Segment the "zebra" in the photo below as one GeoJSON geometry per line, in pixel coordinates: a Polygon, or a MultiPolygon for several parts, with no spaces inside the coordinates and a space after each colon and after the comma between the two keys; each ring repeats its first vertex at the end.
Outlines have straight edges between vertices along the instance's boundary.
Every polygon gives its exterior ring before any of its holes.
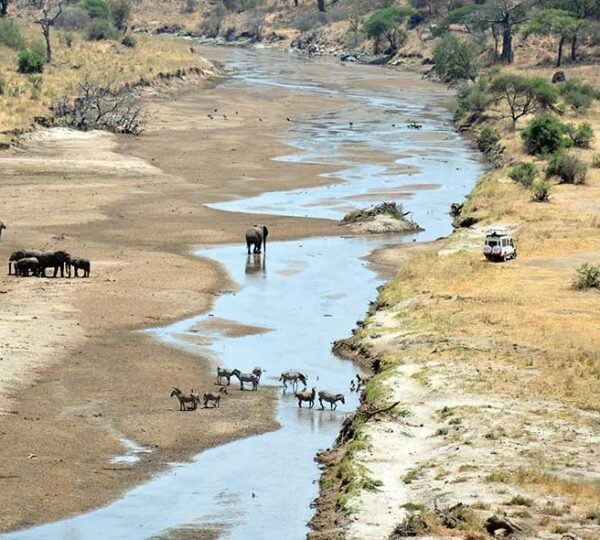
{"type": "Polygon", "coordinates": [[[227,385],[230,385],[230,379],[233,374],[235,370],[218,367],[217,368],[217,384],[221,384],[222,379],[225,378],[227,381],[227,385]]]}
{"type": "Polygon", "coordinates": [[[252,390],[255,391],[257,390],[259,383],[259,377],[254,373],[241,373],[238,369],[234,369],[231,375],[237,377],[240,382],[240,390],[244,390],[244,383],[248,383],[252,384],[252,390]]]}
{"type": "Polygon", "coordinates": [[[309,408],[313,408],[316,393],[316,389],[314,386],[310,392],[306,390],[299,392],[295,392],[295,396],[298,400],[298,404],[299,408],[302,408],[302,402],[309,402],[309,408]]]}
{"type": "Polygon", "coordinates": [[[301,372],[288,371],[281,374],[279,381],[283,382],[284,388],[287,388],[287,382],[291,382],[294,390],[296,389],[299,381],[303,383],[306,388],[307,384],[307,377],[301,372]]]}
{"type": "Polygon", "coordinates": [[[340,401],[345,405],[345,399],[343,394],[333,394],[329,392],[325,391],[319,391],[318,395],[318,399],[322,410],[324,409],[323,400],[330,404],[330,410],[335,410],[337,407],[337,402],[340,401]]]}

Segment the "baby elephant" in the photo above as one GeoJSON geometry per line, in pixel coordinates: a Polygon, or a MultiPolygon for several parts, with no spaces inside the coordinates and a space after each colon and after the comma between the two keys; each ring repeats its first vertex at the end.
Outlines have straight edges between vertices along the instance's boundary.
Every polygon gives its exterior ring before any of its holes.
{"type": "Polygon", "coordinates": [[[74,270],[75,277],[79,277],[78,271],[83,270],[83,278],[89,278],[91,265],[89,260],[84,258],[76,257],[72,257],[67,261],[68,267],[68,273],[71,278],[71,266],[74,270]]]}
{"type": "Polygon", "coordinates": [[[31,270],[31,275],[39,276],[40,271],[39,262],[37,258],[33,257],[29,257],[25,258],[21,258],[14,263],[15,275],[18,276],[28,277],[31,270]]]}

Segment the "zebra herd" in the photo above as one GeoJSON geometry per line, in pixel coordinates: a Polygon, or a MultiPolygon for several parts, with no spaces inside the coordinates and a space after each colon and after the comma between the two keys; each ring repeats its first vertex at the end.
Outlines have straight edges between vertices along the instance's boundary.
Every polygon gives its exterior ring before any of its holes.
{"type": "MultiPolygon", "coordinates": [[[[324,402],[329,404],[331,410],[336,410],[338,401],[345,405],[345,398],[343,394],[336,394],[325,391],[316,392],[315,386],[308,392],[307,387],[308,376],[298,371],[286,371],[281,374],[279,380],[283,385],[285,393],[289,383],[295,392],[294,396],[298,401],[298,405],[301,409],[304,402],[308,403],[308,408],[312,409],[317,397],[322,411],[325,407],[324,402]],[[303,391],[297,391],[299,382],[305,386],[303,391]]],[[[241,391],[246,389],[245,385],[250,385],[252,391],[257,391],[261,377],[265,370],[257,366],[249,373],[244,373],[237,369],[230,369],[218,367],[216,385],[222,385],[218,393],[207,392],[203,394],[204,408],[212,401],[213,408],[219,408],[222,396],[228,394],[227,388],[230,384],[233,377],[238,379],[241,391]]],[[[171,393],[171,397],[176,397],[180,404],[180,411],[196,410],[201,400],[199,394],[192,389],[190,394],[185,394],[178,389],[174,387],[171,393]]],[[[359,386],[364,379],[357,375],[359,386]]]]}

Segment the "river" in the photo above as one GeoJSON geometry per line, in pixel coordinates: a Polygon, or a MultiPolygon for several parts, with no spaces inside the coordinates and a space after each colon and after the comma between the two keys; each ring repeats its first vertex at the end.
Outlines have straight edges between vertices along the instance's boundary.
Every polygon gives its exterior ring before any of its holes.
{"type": "MultiPolygon", "coordinates": [[[[202,47],[201,54],[224,63],[233,73],[228,85],[237,85],[252,93],[272,85],[321,98],[342,97],[347,105],[322,113],[290,119],[289,129],[277,135],[291,150],[278,161],[329,164],[337,171],[327,175],[332,182],[322,187],[265,193],[254,198],[217,203],[210,206],[227,211],[340,219],[347,211],[385,200],[401,201],[425,231],[416,235],[394,236],[309,238],[295,241],[270,242],[264,256],[246,256],[244,245],[226,245],[198,250],[198,254],[218,261],[240,288],[219,298],[211,311],[150,332],[155,338],[214,358],[216,364],[250,370],[257,364],[266,369],[263,383],[276,385],[279,372],[296,368],[309,374],[309,387],[345,393],[347,401],[334,412],[299,409],[291,392],[281,394],[277,415],[281,428],[273,432],[237,441],[200,453],[189,463],[175,464],[152,480],[127,492],[121,499],[95,511],[28,530],[0,535],[0,539],[136,539],[185,537],[186,531],[206,531],[208,535],[199,538],[260,539],[282,538],[292,540],[305,538],[313,499],[317,496],[319,472],[314,454],[331,445],[345,416],[357,408],[358,397],[347,389],[358,367],[331,354],[331,341],[348,335],[358,319],[362,317],[383,279],[364,259],[375,249],[404,242],[431,240],[451,233],[450,204],[463,199],[483,171],[475,151],[453,131],[448,105],[451,96],[442,88],[420,83],[418,75],[369,66],[343,65],[332,59],[307,59],[294,54],[271,51],[202,47]],[[270,330],[241,337],[228,337],[227,332],[215,330],[214,320],[223,320],[270,330]],[[321,75],[324,62],[333,76],[324,81],[321,75]],[[423,124],[420,130],[407,128],[409,120],[423,124]]],[[[145,451],[131,442],[128,460],[135,461],[135,451],[145,451]]]]}

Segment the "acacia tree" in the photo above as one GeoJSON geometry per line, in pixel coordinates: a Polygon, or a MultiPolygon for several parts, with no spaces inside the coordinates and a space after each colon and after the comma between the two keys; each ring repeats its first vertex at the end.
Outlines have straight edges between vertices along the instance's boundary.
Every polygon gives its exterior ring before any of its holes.
{"type": "Polygon", "coordinates": [[[527,21],[529,19],[528,12],[528,8],[533,4],[533,0],[493,0],[482,9],[476,12],[481,22],[485,24],[489,27],[495,27],[499,29],[502,34],[502,51],[500,57],[502,61],[509,64],[514,61],[513,40],[515,28],[527,21]]]}
{"type": "Polygon", "coordinates": [[[400,26],[407,18],[416,13],[416,10],[410,7],[403,6],[401,7],[390,7],[377,10],[369,17],[365,23],[365,30],[368,37],[375,40],[376,48],[379,41],[382,37],[388,40],[390,47],[393,51],[397,50],[398,44],[398,39],[401,32],[400,26]]]}
{"type": "Polygon", "coordinates": [[[52,61],[52,51],[50,35],[51,28],[53,27],[60,16],[62,12],[63,0],[56,0],[56,2],[52,2],[51,0],[33,0],[34,7],[41,10],[41,16],[34,21],[41,26],[46,45],[46,62],[49,63],[52,61]]]}
{"type": "Polygon", "coordinates": [[[0,0],[0,17],[3,17],[7,15],[8,4],[8,0],[0,0]]]}
{"type": "Polygon", "coordinates": [[[542,77],[524,77],[516,74],[504,73],[495,77],[490,83],[489,91],[495,98],[496,103],[503,103],[508,106],[509,112],[504,118],[511,118],[513,123],[513,129],[515,128],[518,120],[525,115],[532,114],[540,110],[551,108],[556,102],[558,98],[558,89],[542,77]]]}
{"type": "MultiPolygon", "coordinates": [[[[545,8],[562,10],[579,19],[587,21],[591,18],[600,19],[600,0],[541,0],[541,3],[545,8]]],[[[576,61],[579,31],[571,37],[571,52],[570,50],[571,61],[576,61]]]]}
{"type": "Polygon", "coordinates": [[[577,34],[584,24],[584,21],[573,16],[566,11],[554,9],[546,9],[537,14],[528,24],[524,31],[524,37],[526,38],[531,35],[554,35],[559,38],[556,67],[560,67],[562,62],[563,50],[564,44],[567,39],[572,40],[577,34]]]}

